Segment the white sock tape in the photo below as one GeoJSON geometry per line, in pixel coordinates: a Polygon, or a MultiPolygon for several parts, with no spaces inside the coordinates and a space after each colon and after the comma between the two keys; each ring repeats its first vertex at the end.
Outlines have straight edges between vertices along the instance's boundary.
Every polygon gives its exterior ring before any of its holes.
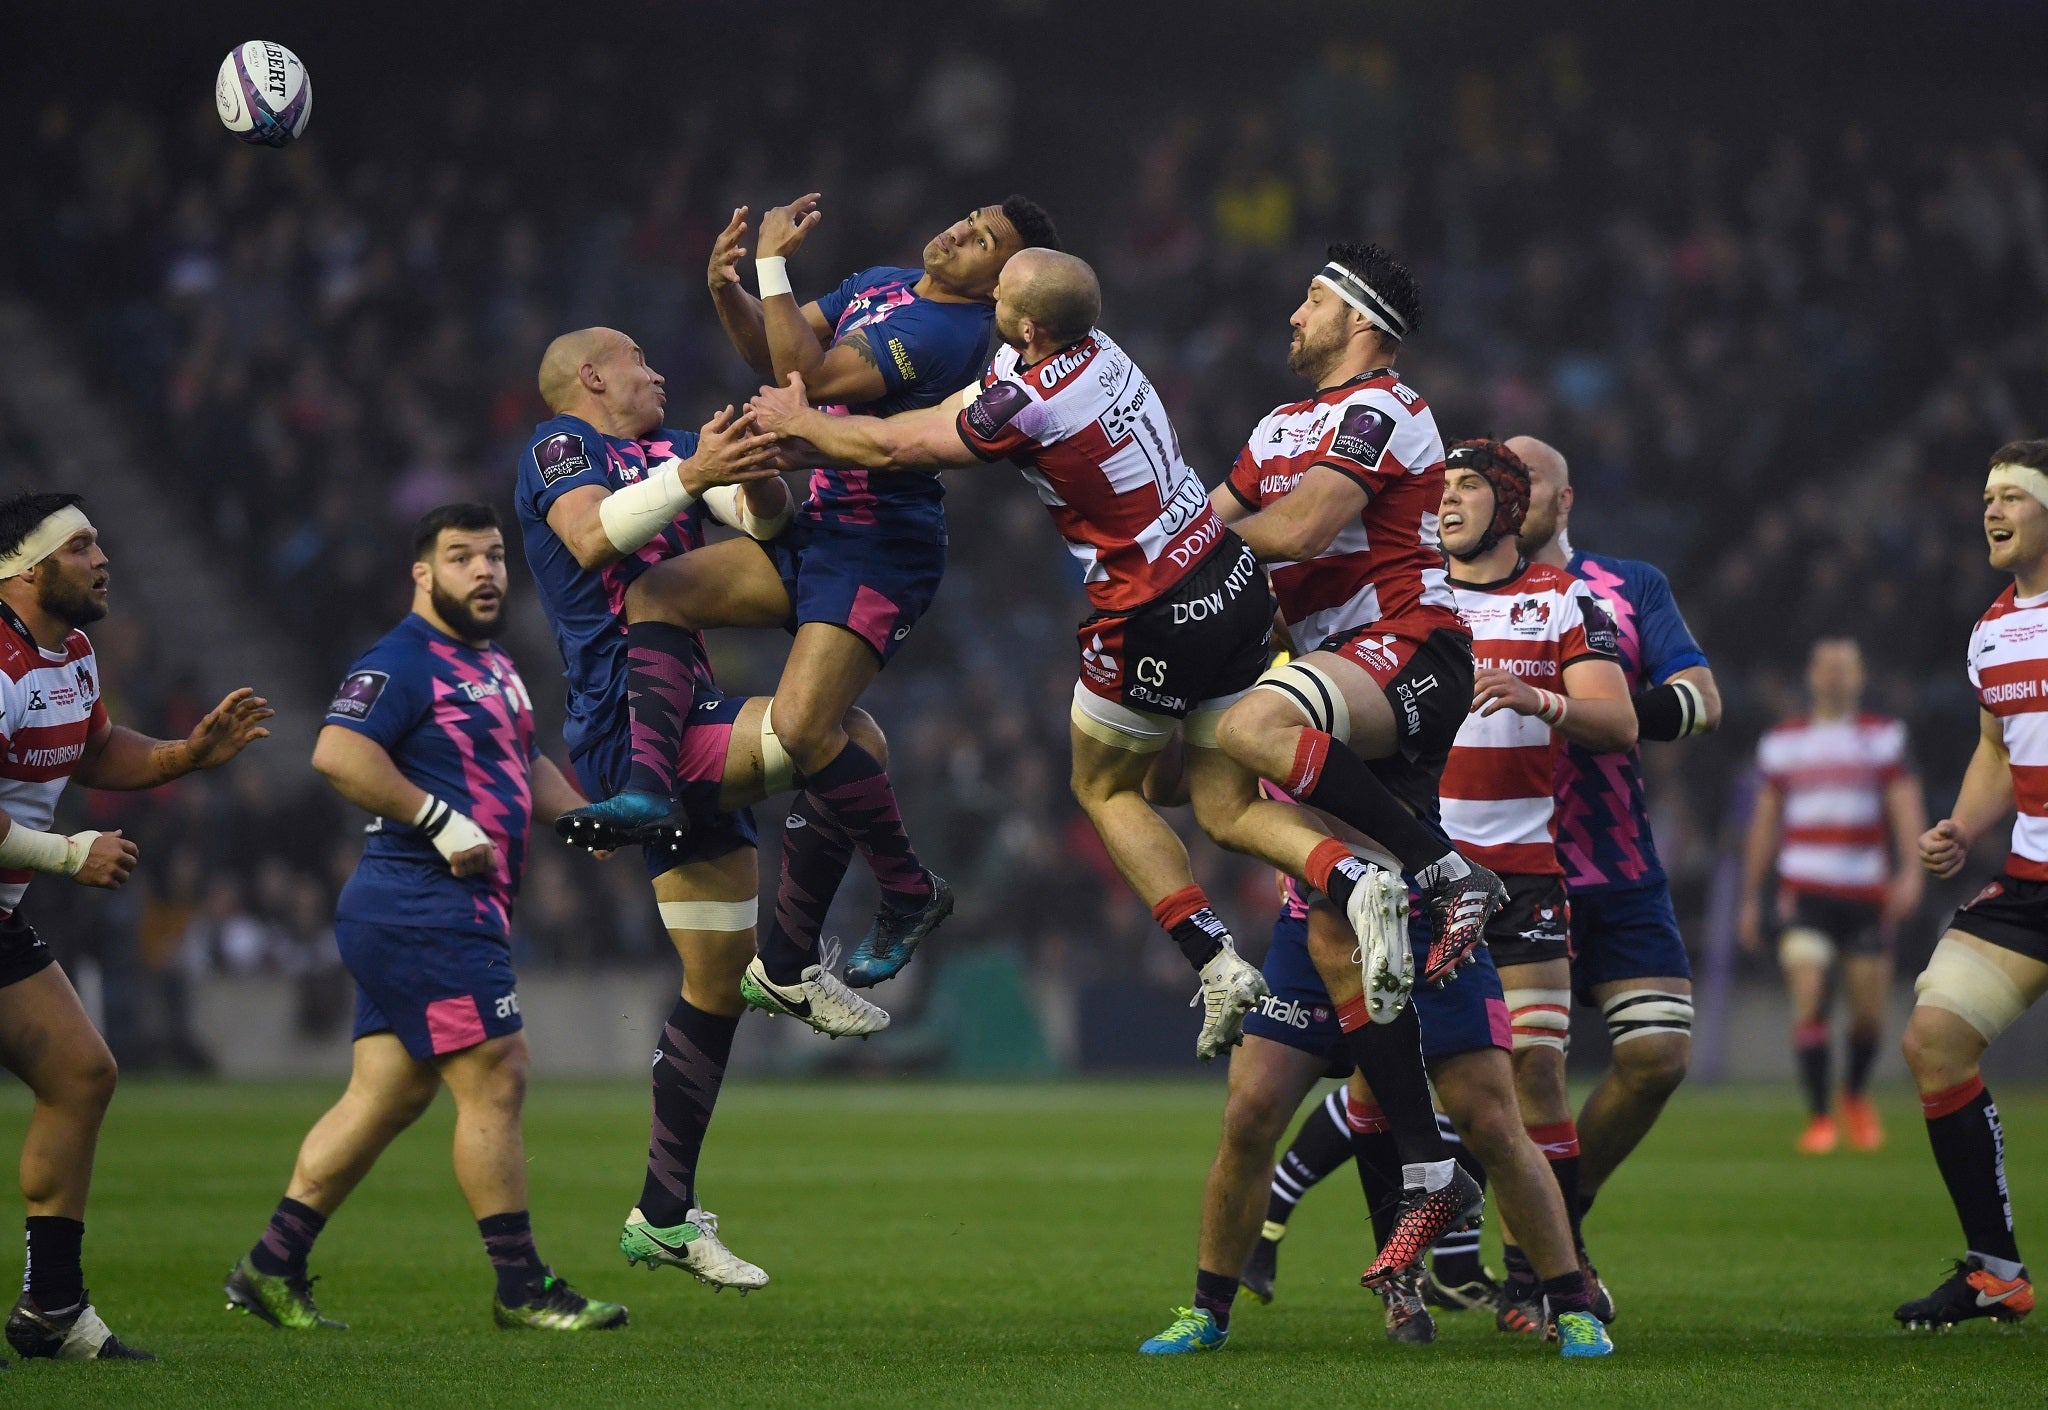
{"type": "Polygon", "coordinates": [[[758,923],[758,896],[742,901],[700,901],[660,902],[659,910],[664,927],[670,930],[737,932],[751,929],[758,923]]]}
{"type": "Polygon", "coordinates": [[[772,726],[772,699],[761,716],[762,783],[765,795],[770,796],[793,789],[796,785],[796,765],[772,726]]]}

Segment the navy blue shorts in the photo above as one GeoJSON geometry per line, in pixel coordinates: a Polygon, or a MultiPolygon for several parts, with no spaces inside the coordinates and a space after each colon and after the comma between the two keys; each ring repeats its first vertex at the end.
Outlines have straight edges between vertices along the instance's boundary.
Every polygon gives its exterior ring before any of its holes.
{"type": "Polygon", "coordinates": [[[353,1038],[392,1032],[414,1059],[428,1062],[523,1028],[507,942],[470,932],[381,925],[342,919],[334,927],[341,957],[358,988],[353,1038]]]}
{"type": "Polygon", "coordinates": [[[886,665],[933,602],[946,567],[947,546],[916,539],[855,532],[799,521],[762,546],[776,566],[793,608],[787,627],[793,633],[802,623],[821,622],[844,627],[865,641],[886,665]]]}
{"type": "MultiPolygon", "coordinates": [[[[731,733],[746,698],[700,693],[683,736],[675,799],[688,810],[693,830],[684,847],[642,847],[643,857],[651,878],[689,863],[712,860],[756,843],[757,831],[751,810],[723,811],[719,805],[731,733]]],[[[573,760],[579,783],[588,797],[605,799],[625,788],[631,765],[630,725],[622,718],[617,728],[573,760]]]]}
{"type": "Polygon", "coordinates": [[[1668,883],[1658,882],[1647,886],[1599,889],[1573,893],[1570,898],[1573,984],[1581,1002],[1590,1003],[1594,987],[1615,981],[1654,978],[1691,978],[1689,961],[1675,915],[1668,883]]]}
{"type": "MultiPolygon", "coordinates": [[[[1335,1077],[1351,1067],[1334,1007],[1308,952],[1306,919],[1283,912],[1276,921],[1262,972],[1272,993],[1247,1015],[1243,1031],[1301,1050],[1330,1062],[1335,1077]]],[[[1419,985],[1413,991],[1426,1062],[1488,1047],[1511,1048],[1511,1024],[1497,970],[1483,946],[1470,964],[1442,989],[1419,985]]],[[[1417,973],[1427,959],[1428,939],[1410,923],[1417,973]]]]}

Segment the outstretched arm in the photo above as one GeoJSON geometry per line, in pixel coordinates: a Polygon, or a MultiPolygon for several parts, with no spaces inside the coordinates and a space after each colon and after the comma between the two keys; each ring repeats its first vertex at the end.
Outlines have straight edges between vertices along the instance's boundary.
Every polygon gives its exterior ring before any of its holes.
{"type": "Polygon", "coordinates": [[[763,388],[748,405],[756,427],[779,438],[806,441],[830,464],[875,470],[922,470],[965,467],[982,463],[962,438],[956,421],[960,399],[886,418],[828,415],[809,406],[802,376],[793,374],[786,388],[763,388]]]}
{"type": "MultiPolygon", "coordinates": [[[[761,301],[747,291],[739,279],[738,264],[749,253],[740,242],[746,235],[748,207],[736,207],[727,225],[715,241],[706,278],[717,314],[730,343],[756,375],[766,380],[777,379],[761,301]]],[[[803,305],[800,315],[812,332],[814,344],[830,330],[816,301],[803,305]]]]}
{"type": "Polygon", "coordinates": [[[810,193],[787,205],[769,210],[763,219],[756,262],[762,289],[761,308],[765,335],[773,366],[772,379],[781,384],[794,374],[803,377],[810,399],[823,404],[863,404],[880,398],[889,390],[866,332],[855,329],[828,350],[823,342],[829,330],[818,303],[799,308],[782,262],[795,255],[821,217],[818,193],[810,193]]]}
{"type": "MultiPolygon", "coordinates": [[[[1304,562],[1324,552],[1347,523],[1357,523],[1371,496],[1356,478],[1321,464],[1312,466],[1297,485],[1266,507],[1246,514],[1227,522],[1262,562],[1304,562]]],[[[1212,505],[1220,498],[1237,499],[1221,487],[1212,494],[1212,505]]]]}
{"type": "Polygon", "coordinates": [[[264,699],[245,686],[231,693],[196,725],[186,740],[155,740],[130,729],[109,724],[89,738],[73,778],[89,788],[126,791],[153,788],[194,771],[215,768],[229,761],[255,740],[270,736],[262,722],[274,714],[264,699]]]}

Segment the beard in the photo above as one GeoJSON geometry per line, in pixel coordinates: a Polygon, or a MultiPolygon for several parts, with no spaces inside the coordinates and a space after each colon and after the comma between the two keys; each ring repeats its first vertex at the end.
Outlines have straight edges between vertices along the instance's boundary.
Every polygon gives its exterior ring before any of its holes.
{"type": "Polygon", "coordinates": [[[59,571],[51,571],[40,577],[37,587],[37,603],[43,612],[72,628],[79,628],[103,619],[108,614],[108,607],[92,598],[92,577],[81,577],[59,571]]]}
{"type": "Polygon", "coordinates": [[[470,607],[468,601],[445,592],[437,582],[430,587],[430,600],[435,611],[459,636],[472,641],[489,640],[495,638],[503,622],[503,598],[501,594],[496,608],[487,619],[483,617],[470,607]]]}
{"type": "Polygon", "coordinates": [[[1532,503],[1526,514],[1518,536],[1519,543],[1524,554],[1531,557],[1540,552],[1555,538],[1557,530],[1557,517],[1554,504],[1539,507],[1532,503]]]}
{"type": "Polygon", "coordinates": [[[1340,329],[1333,323],[1321,333],[1312,328],[1302,332],[1300,342],[1290,346],[1287,360],[1290,371],[1308,380],[1320,382],[1325,371],[1342,352],[1342,337],[1340,329]]]}

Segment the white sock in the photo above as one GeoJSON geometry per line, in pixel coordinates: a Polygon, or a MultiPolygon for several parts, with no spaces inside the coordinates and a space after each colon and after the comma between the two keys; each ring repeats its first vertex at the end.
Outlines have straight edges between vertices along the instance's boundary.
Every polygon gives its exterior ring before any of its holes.
{"type": "Polygon", "coordinates": [[[1471,868],[1468,862],[1454,849],[1416,874],[1416,880],[1419,887],[1426,890],[1445,880],[1459,880],[1470,874],[1471,868]]]}
{"type": "Polygon", "coordinates": [[[1456,1170],[1456,1163],[1454,1159],[1447,1158],[1439,1161],[1403,1165],[1403,1177],[1404,1187],[1409,1189],[1420,1188],[1426,1192],[1433,1192],[1449,1184],[1456,1170]]]}
{"type": "Polygon", "coordinates": [[[2002,1280],[2009,1281],[2026,1277],[2024,1263],[1994,1257],[1971,1251],[1968,1256],[1981,1264],[1983,1268],[2002,1280]]]}

